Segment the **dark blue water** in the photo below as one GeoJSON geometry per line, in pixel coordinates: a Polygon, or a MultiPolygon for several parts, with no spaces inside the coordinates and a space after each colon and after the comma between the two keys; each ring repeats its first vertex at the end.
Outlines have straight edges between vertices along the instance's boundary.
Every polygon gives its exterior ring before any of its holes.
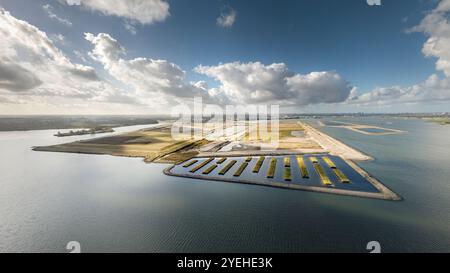
{"type": "Polygon", "coordinates": [[[182,175],[200,175],[206,178],[210,177],[218,179],[222,178],[226,179],[252,181],[256,183],[267,184],[276,182],[284,184],[297,184],[299,185],[340,189],[355,191],[370,192],[379,192],[375,187],[350,166],[341,158],[331,155],[327,155],[334,163],[338,169],[346,175],[351,182],[349,183],[341,183],[330,167],[326,164],[321,155],[304,155],[303,157],[309,176],[308,178],[303,178],[295,155],[288,156],[266,156],[262,166],[258,173],[253,173],[253,169],[260,157],[253,157],[239,177],[234,177],[234,173],[236,172],[247,157],[228,157],[227,160],[219,165],[210,174],[201,174],[204,170],[208,169],[210,165],[215,165],[220,158],[216,158],[212,161],[194,173],[189,172],[194,168],[209,158],[199,158],[197,163],[188,167],[183,167],[184,163],[177,165],[171,169],[171,173],[182,175]],[[313,164],[310,160],[312,156],[316,157],[319,163],[326,175],[330,180],[333,185],[327,186],[322,183],[320,177],[316,171],[313,164]],[[291,181],[285,181],[284,176],[284,157],[290,157],[291,181]],[[268,178],[267,173],[269,168],[270,162],[272,158],[277,158],[277,163],[274,178],[268,178]],[[232,159],[237,161],[229,171],[223,175],[218,174],[232,159]]]}
{"type": "Polygon", "coordinates": [[[360,164],[405,199],[398,202],[271,188],[164,176],[161,171],[168,165],[146,164],[139,159],[92,155],[34,152],[30,150],[30,146],[51,144],[63,140],[52,137],[52,131],[10,132],[0,133],[0,251],[30,252],[35,251],[64,252],[67,241],[80,241],[83,251],[132,252],[241,252],[331,252],[366,252],[367,241],[378,240],[384,252],[449,252],[450,238],[450,126],[443,126],[418,120],[382,119],[352,119],[351,122],[379,125],[409,131],[407,134],[376,136],[369,136],[341,128],[322,127],[324,131],[375,157],[375,161],[360,164]]]}

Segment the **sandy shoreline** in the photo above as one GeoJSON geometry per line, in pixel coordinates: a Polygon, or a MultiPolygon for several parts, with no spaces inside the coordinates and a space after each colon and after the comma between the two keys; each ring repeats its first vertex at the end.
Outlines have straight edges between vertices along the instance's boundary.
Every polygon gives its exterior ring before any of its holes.
{"type": "Polygon", "coordinates": [[[326,152],[328,152],[332,155],[339,156],[345,159],[360,161],[372,160],[373,158],[351,147],[336,139],[331,137],[326,134],[319,131],[311,126],[304,123],[301,123],[304,128],[306,133],[324,148],[326,152]]]}

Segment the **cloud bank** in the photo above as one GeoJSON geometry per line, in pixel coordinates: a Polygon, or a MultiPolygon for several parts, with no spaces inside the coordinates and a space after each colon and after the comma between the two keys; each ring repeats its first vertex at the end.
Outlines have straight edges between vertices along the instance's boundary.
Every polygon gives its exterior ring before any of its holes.
{"type": "Polygon", "coordinates": [[[9,101],[19,100],[40,101],[44,98],[58,97],[96,101],[109,101],[110,98],[116,100],[120,93],[107,82],[100,79],[93,67],[73,63],[63,52],[58,49],[46,33],[24,21],[17,19],[4,9],[0,9],[0,36],[4,38],[0,44],[0,95],[11,97],[9,101]]]}
{"type": "MultiPolygon", "coordinates": [[[[85,56],[89,56],[102,67],[98,73],[94,67],[75,63],[62,52],[46,33],[25,21],[17,19],[4,9],[0,9],[0,35],[3,39],[0,45],[0,102],[2,106],[16,103],[32,105],[38,104],[50,107],[65,105],[82,105],[88,108],[92,103],[110,105],[112,110],[117,105],[127,105],[162,110],[174,103],[187,101],[196,96],[202,96],[205,102],[219,104],[275,104],[304,107],[318,104],[375,106],[380,105],[450,101],[450,26],[448,18],[450,11],[450,0],[442,0],[435,9],[426,15],[418,26],[413,27],[408,31],[424,33],[428,38],[421,50],[426,57],[436,58],[436,73],[429,76],[427,80],[411,86],[401,86],[379,87],[366,93],[358,94],[357,88],[353,86],[336,71],[318,71],[302,74],[293,71],[284,63],[265,64],[257,61],[220,63],[216,65],[199,65],[192,70],[205,77],[208,81],[189,82],[183,69],[178,65],[167,60],[146,57],[126,58],[127,49],[122,46],[119,41],[107,33],[85,33],[84,38],[93,47],[88,53],[76,51],[76,56],[87,64],[85,56]]],[[[69,5],[81,5],[88,9],[99,11],[107,15],[117,16],[143,24],[148,24],[163,20],[169,16],[169,5],[164,1],[134,1],[66,0],[69,5]],[[153,10],[150,14],[143,11],[148,8],[153,10]]],[[[236,14],[230,19],[225,18],[232,13],[221,16],[220,22],[225,28],[234,24],[236,14]]],[[[43,10],[51,11],[50,6],[43,10]]],[[[59,37],[51,33],[50,37],[59,37]]]]}
{"type": "Polygon", "coordinates": [[[259,62],[252,62],[246,63],[234,62],[212,66],[199,66],[195,68],[196,72],[211,77],[220,82],[220,86],[213,89],[214,93],[223,93],[233,101],[244,103],[277,103],[285,105],[304,105],[320,103],[330,103],[341,102],[347,99],[352,88],[348,82],[335,72],[314,72],[304,75],[290,71],[285,63],[276,63],[269,65],[265,65],[259,62]]]}
{"type": "Polygon", "coordinates": [[[314,72],[304,75],[293,72],[283,63],[277,63],[266,65],[259,62],[219,64],[215,66],[197,66],[193,71],[218,81],[219,85],[211,88],[205,81],[189,82],[186,78],[186,72],[176,64],[165,60],[142,57],[126,59],[126,50],[117,40],[107,33],[85,33],[85,39],[92,44],[92,50],[87,54],[94,60],[100,63],[108,76],[121,84],[114,84],[100,77],[93,67],[72,62],[53,42],[46,33],[25,21],[17,19],[4,9],[0,11],[0,33],[5,40],[0,45],[0,94],[3,102],[19,102],[27,101],[31,104],[38,102],[50,104],[60,104],[61,100],[68,104],[95,102],[102,103],[144,105],[161,109],[173,103],[189,100],[201,95],[206,103],[224,104],[229,103],[275,103],[291,105],[303,105],[341,102],[347,98],[352,87],[337,72],[314,72]]]}
{"type": "Polygon", "coordinates": [[[366,105],[410,103],[437,101],[450,101],[450,24],[448,18],[450,14],[450,0],[442,0],[435,9],[428,13],[418,25],[408,30],[408,32],[420,32],[425,34],[428,38],[422,49],[423,54],[427,57],[437,58],[435,67],[437,71],[441,72],[445,75],[441,77],[437,74],[430,75],[427,80],[412,86],[404,87],[400,86],[382,87],[376,88],[370,92],[360,95],[356,95],[351,97],[348,102],[353,103],[366,105]]]}
{"type": "Polygon", "coordinates": [[[169,8],[169,4],[163,0],[118,0],[66,0],[67,5],[75,5],[82,6],[90,10],[100,12],[106,15],[115,16],[138,22],[144,25],[163,21],[170,15],[169,8]]]}
{"type": "Polygon", "coordinates": [[[204,81],[193,83],[186,82],[185,72],[177,65],[166,60],[158,60],[142,57],[129,60],[122,58],[126,51],[116,39],[105,33],[96,34],[85,33],[85,39],[92,43],[94,47],[89,54],[93,59],[102,63],[105,70],[115,79],[132,88],[142,97],[149,97],[162,96],[166,99],[183,99],[201,96],[208,102],[221,103],[276,103],[288,105],[304,105],[320,103],[332,103],[344,101],[349,95],[352,88],[347,81],[335,72],[314,72],[304,75],[290,71],[284,63],[276,63],[269,65],[265,65],[259,62],[242,63],[236,62],[211,66],[197,66],[194,71],[212,78],[220,82],[220,87],[210,88],[204,81]]]}
{"type": "Polygon", "coordinates": [[[166,60],[158,60],[142,57],[128,60],[123,58],[126,49],[121,46],[118,41],[106,33],[100,33],[96,35],[89,33],[85,33],[85,39],[92,43],[94,47],[89,54],[93,59],[98,61],[103,64],[104,69],[113,77],[117,80],[130,87],[135,91],[137,95],[145,99],[151,98],[154,101],[156,96],[161,100],[167,101],[171,99],[184,98],[192,98],[195,96],[202,96],[207,102],[210,98],[209,93],[204,89],[186,81],[185,76],[185,72],[177,65],[166,60]]]}

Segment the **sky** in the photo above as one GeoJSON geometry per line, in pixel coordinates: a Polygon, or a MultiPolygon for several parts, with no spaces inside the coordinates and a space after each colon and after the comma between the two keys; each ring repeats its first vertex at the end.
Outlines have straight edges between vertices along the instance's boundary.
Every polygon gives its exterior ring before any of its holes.
{"type": "Polygon", "coordinates": [[[380,0],[381,5],[369,5],[366,0],[303,0],[127,0],[0,0],[0,115],[59,114],[140,114],[169,113],[171,108],[181,103],[191,103],[194,97],[202,97],[204,104],[280,105],[281,112],[294,113],[369,112],[450,112],[450,0],[380,0]]]}

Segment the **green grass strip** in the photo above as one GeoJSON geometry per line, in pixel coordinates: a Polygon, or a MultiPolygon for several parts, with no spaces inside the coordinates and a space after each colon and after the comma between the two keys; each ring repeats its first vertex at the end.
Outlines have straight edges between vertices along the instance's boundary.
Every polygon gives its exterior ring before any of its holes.
{"type": "Polygon", "coordinates": [[[202,172],[202,174],[208,174],[212,172],[218,165],[214,164],[215,165],[212,165],[202,172]]]}
{"type": "Polygon", "coordinates": [[[331,186],[332,184],[330,180],[323,169],[319,164],[315,163],[314,166],[314,167],[320,178],[323,184],[327,186],[331,186]]]}
{"type": "Polygon", "coordinates": [[[235,160],[231,160],[219,173],[219,175],[224,175],[238,162],[235,160]]]}
{"type": "Polygon", "coordinates": [[[202,168],[208,164],[212,161],[214,160],[214,158],[210,158],[204,161],[203,162],[192,169],[190,171],[191,173],[195,173],[198,170],[202,168]]]}
{"type": "Polygon", "coordinates": [[[309,174],[303,157],[301,156],[297,156],[297,160],[301,174],[303,178],[309,178],[309,174]]]}
{"type": "Polygon", "coordinates": [[[290,167],[290,157],[288,156],[286,157],[284,157],[284,166],[286,167],[290,167]]]}
{"type": "Polygon", "coordinates": [[[224,157],[220,159],[217,161],[217,164],[221,164],[227,160],[228,159],[224,157]]]}
{"type": "Polygon", "coordinates": [[[309,158],[312,163],[318,163],[318,161],[317,157],[311,157],[309,158]]]}
{"type": "Polygon", "coordinates": [[[243,162],[238,169],[233,175],[233,176],[238,177],[239,177],[248,165],[248,163],[247,162],[243,162]]]}
{"type": "Polygon", "coordinates": [[[328,157],[327,156],[323,156],[322,158],[329,167],[335,169],[336,167],[336,166],[332,160],[328,157]]]}
{"type": "Polygon", "coordinates": [[[341,171],[338,169],[334,168],[333,170],[336,176],[337,176],[341,183],[350,183],[350,181],[348,177],[341,171]]]}
{"type": "Polygon", "coordinates": [[[198,160],[193,160],[183,165],[184,169],[185,168],[189,167],[198,162],[198,160]]]}
{"type": "Polygon", "coordinates": [[[290,167],[285,167],[284,172],[284,180],[287,181],[291,181],[292,179],[291,175],[291,171],[290,167]]]}
{"type": "Polygon", "coordinates": [[[265,159],[265,157],[263,156],[261,156],[254,167],[252,171],[254,173],[259,173],[260,169],[262,166],[265,159]]]}
{"type": "Polygon", "coordinates": [[[267,174],[267,178],[274,178],[275,172],[277,161],[278,160],[274,157],[272,157],[269,167],[267,174]]]}

